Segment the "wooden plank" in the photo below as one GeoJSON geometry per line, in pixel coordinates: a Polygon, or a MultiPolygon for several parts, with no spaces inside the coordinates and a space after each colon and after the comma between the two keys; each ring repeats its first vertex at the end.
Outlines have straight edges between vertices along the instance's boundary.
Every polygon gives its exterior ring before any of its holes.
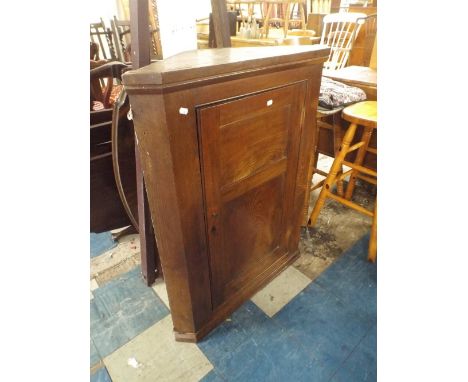
{"type": "Polygon", "coordinates": [[[230,34],[226,2],[225,0],[211,0],[213,24],[215,37],[216,47],[219,48],[227,47],[231,47],[230,34]]]}
{"type": "MultiPolygon", "coordinates": [[[[159,258],[155,240],[154,230],[151,222],[145,185],[142,171],[138,144],[135,145],[136,165],[136,173],[139,227],[140,240],[141,262],[141,266],[142,274],[148,286],[152,285],[156,279],[158,271],[159,258]]],[[[134,70],[150,64],[150,37],[148,31],[148,23],[149,13],[148,0],[130,0],[130,27],[132,39],[132,65],[134,70]]]]}
{"type": "Polygon", "coordinates": [[[148,0],[149,12],[149,18],[150,26],[152,31],[151,34],[151,38],[154,52],[156,59],[163,59],[161,42],[160,38],[158,12],[156,2],[156,0],[148,0]]]}
{"type": "Polygon", "coordinates": [[[148,31],[148,23],[149,17],[148,0],[130,0],[130,27],[132,39],[132,60],[133,68],[136,69],[148,65],[150,62],[150,37],[148,31]]]}

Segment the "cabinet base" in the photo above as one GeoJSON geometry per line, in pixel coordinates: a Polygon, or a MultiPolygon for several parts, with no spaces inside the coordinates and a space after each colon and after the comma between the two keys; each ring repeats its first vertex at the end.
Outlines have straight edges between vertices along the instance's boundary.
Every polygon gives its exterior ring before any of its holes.
{"type": "Polygon", "coordinates": [[[280,273],[296,260],[299,256],[299,251],[297,251],[293,254],[283,256],[270,266],[251,283],[236,294],[228,301],[214,310],[210,320],[206,323],[195,333],[182,333],[174,330],[175,340],[179,342],[183,342],[196,343],[203,339],[208,333],[225,320],[246,301],[252,297],[256,293],[265,286],[280,273]]]}

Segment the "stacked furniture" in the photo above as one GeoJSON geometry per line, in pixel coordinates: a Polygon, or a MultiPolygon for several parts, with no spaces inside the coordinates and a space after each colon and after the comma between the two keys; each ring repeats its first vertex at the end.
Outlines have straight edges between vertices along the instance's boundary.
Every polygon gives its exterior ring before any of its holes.
{"type": "Polygon", "coordinates": [[[136,179],[133,122],[126,117],[130,107],[126,93],[122,90],[115,100],[111,102],[111,95],[117,88],[123,72],[128,69],[127,65],[119,62],[109,62],[92,69],[90,73],[91,81],[91,106],[96,102],[101,104],[102,108],[90,111],[90,231],[97,233],[128,226],[138,229],[138,215],[136,201],[136,179]]]}

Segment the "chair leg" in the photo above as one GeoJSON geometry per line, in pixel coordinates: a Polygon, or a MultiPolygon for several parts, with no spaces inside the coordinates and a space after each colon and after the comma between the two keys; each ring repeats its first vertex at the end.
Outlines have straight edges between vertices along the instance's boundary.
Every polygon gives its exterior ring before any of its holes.
{"type": "Polygon", "coordinates": [[[271,3],[267,3],[267,6],[266,15],[264,19],[264,27],[263,25],[264,31],[264,38],[268,38],[269,32],[269,21],[272,10],[273,5],[271,3]]]}
{"type": "MultiPolygon", "coordinates": [[[[286,38],[289,27],[290,14],[292,11],[290,2],[288,2],[285,8],[284,21],[284,28],[283,30],[284,34],[284,38],[286,38]]],[[[284,8],[283,9],[284,11],[284,8]]]]}
{"type": "Polygon", "coordinates": [[[374,211],[373,222],[372,224],[370,237],[368,253],[368,260],[372,262],[375,262],[377,253],[377,198],[375,201],[374,211]]]}
{"type": "MultiPolygon", "coordinates": [[[[358,149],[356,157],[353,163],[357,165],[362,165],[371,137],[373,129],[367,127],[364,131],[361,141],[365,142],[363,146],[358,149]]],[[[348,185],[346,189],[345,199],[350,200],[353,194],[354,188],[355,188],[356,176],[355,176],[358,171],[353,169],[351,173],[348,185]]]]}
{"type": "Polygon", "coordinates": [[[311,182],[312,184],[313,182],[313,178],[316,172],[317,167],[318,163],[319,152],[318,149],[319,136],[320,128],[317,126],[316,125],[314,148],[314,153],[311,165],[312,167],[312,174],[310,178],[311,182]]]}
{"type": "Polygon", "coordinates": [[[304,6],[306,6],[305,4],[301,4],[299,3],[298,5],[300,14],[301,24],[301,29],[305,30],[306,28],[306,20],[304,6]]]}
{"type": "Polygon", "coordinates": [[[326,198],[332,187],[339,172],[341,171],[342,163],[348,151],[350,145],[354,137],[357,126],[356,124],[352,123],[349,127],[345,134],[341,145],[334,160],[330,170],[329,174],[326,179],[325,183],[321,190],[318,198],[315,204],[311,214],[309,218],[308,225],[311,226],[315,225],[317,219],[321,209],[323,206],[326,198]]]}

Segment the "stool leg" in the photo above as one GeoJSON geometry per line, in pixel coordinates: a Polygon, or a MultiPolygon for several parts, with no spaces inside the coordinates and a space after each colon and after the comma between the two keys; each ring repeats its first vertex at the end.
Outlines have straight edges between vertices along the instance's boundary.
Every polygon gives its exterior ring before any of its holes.
{"type": "MultiPolygon", "coordinates": [[[[353,163],[358,165],[362,165],[371,137],[373,129],[368,127],[364,129],[363,135],[361,141],[365,142],[363,146],[358,149],[356,157],[353,163]]],[[[348,185],[346,189],[345,199],[350,200],[352,196],[355,186],[356,178],[355,174],[359,171],[353,169],[351,173],[348,185]]]]}
{"type": "MultiPolygon", "coordinates": [[[[335,158],[341,145],[342,140],[341,113],[336,113],[332,116],[333,136],[334,146],[335,158]]],[[[344,197],[343,179],[337,181],[337,193],[340,197],[344,197]]],[[[343,172],[343,166],[340,166],[340,170],[339,175],[343,172]]]]}
{"type": "Polygon", "coordinates": [[[337,175],[340,171],[343,161],[346,155],[350,145],[354,137],[357,126],[356,124],[352,123],[349,127],[345,134],[341,145],[334,160],[329,173],[323,186],[309,218],[308,225],[311,226],[315,225],[317,219],[321,209],[330,190],[335,181],[337,175]]]}
{"type": "MultiPolygon", "coordinates": [[[[344,193],[343,182],[343,180],[341,179],[337,181],[337,192],[338,196],[343,197],[344,193]]],[[[340,176],[341,175],[343,171],[342,172],[342,167],[341,167],[337,175],[338,176],[340,176]]]]}
{"type": "Polygon", "coordinates": [[[373,222],[372,224],[370,237],[368,253],[368,260],[372,262],[375,262],[377,253],[377,198],[375,201],[374,211],[373,222]]]}

